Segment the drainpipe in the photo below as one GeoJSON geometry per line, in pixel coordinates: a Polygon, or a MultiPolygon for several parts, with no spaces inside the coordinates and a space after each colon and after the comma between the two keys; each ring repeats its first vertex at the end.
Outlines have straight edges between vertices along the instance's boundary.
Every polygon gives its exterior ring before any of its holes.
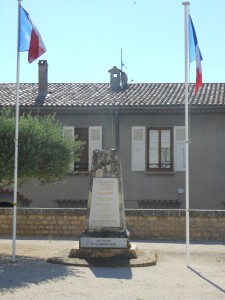
{"type": "Polygon", "coordinates": [[[115,125],[116,129],[115,132],[115,136],[116,146],[115,144],[116,149],[120,150],[119,149],[119,135],[120,131],[119,122],[119,114],[117,110],[115,112],[115,125]]]}

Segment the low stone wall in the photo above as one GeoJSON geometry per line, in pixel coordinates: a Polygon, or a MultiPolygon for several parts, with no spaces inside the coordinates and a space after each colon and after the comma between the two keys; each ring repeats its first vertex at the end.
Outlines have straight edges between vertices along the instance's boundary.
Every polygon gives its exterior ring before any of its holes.
{"type": "MultiPolygon", "coordinates": [[[[17,235],[42,236],[71,236],[78,237],[84,230],[86,218],[86,209],[80,208],[76,208],[62,209],[58,208],[54,209],[41,209],[17,208],[17,235]]],[[[151,209],[125,209],[127,229],[131,232],[131,238],[140,239],[169,240],[185,240],[185,210],[173,210],[161,209],[157,210],[151,209]]],[[[225,210],[216,211],[208,210],[190,210],[190,240],[213,240],[220,241],[225,239],[225,210]]],[[[12,235],[13,208],[0,208],[0,236],[12,235]]]]}

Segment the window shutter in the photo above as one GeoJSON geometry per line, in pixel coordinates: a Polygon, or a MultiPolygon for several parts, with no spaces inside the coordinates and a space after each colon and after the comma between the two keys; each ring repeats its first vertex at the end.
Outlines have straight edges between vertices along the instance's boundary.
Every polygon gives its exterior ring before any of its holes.
{"type": "Polygon", "coordinates": [[[174,127],[174,171],[185,171],[185,127],[183,126],[178,126],[174,127]]]}
{"type": "Polygon", "coordinates": [[[134,171],[145,171],[145,127],[137,126],[139,127],[132,127],[132,141],[131,166],[131,170],[134,171]]]}
{"type": "Polygon", "coordinates": [[[66,126],[64,127],[63,128],[64,134],[67,135],[74,137],[74,127],[72,126],[66,126]]]}
{"type": "Polygon", "coordinates": [[[93,150],[98,149],[102,149],[102,127],[100,126],[93,126],[89,127],[89,171],[91,170],[92,160],[93,150]]]}
{"type": "MultiPolygon", "coordinates": [[[[64,135],[66,135],[70,136],[74,138],[74,134],[75,130],[73,126],[65,126],[64,128],[63,126],[64,135]]],[[[71,163],[70,168],[70,172],[74,172],[74,163],[71,163]]]]}

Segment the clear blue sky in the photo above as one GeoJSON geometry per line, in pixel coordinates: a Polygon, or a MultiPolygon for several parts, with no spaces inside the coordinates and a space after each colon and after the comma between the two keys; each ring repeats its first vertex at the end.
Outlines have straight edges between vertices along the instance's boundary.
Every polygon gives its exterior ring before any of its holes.
{"type": "MultiPolygon", "coordinates": [[[[136,83],[143,82],[153,83],[162,82],[184,82],[184,7],[181,1],[173,0],[64,0],[22,0],[22,5],[29,13],[33,21],[39,30],[48,51],[40,59],[48,60],[49,67],[49,82],[109,82],[108,70],[115,65],[120,68],[120,52],[123,48],[123,61],[127,68],[123,70],[128,74],[128,81],[136,83]]],[[[225,82],[225,0],[191,0],[190,13],[195,27],[202,56],[203,82],[225,82]]],[[[0,30],[1,34],[0,59],[0,83],[16,82],[17,14],[17,0],[0,0],[0,30]]],[[[20,58],[20,82],[38,82],[38,59],[30,65],[27,61],[27,52],[22,52],[20,58]]],[[[195,83],[195,62],[192,62],[190,72],[190,81],[195,83]]]]}

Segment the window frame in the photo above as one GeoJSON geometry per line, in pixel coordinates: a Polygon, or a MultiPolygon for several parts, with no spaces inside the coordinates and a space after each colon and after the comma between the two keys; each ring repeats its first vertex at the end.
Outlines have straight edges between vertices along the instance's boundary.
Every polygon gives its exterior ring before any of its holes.
{"type": "Polygon", "coordinates": [[[173,171],[174,166],[174,162],[173,151],[174,151],[173,146],[174,148],[173,141],[173,127],[147,127],[146,130],[146,142],[147,140],[146,147],[146,170],[149,172],[169,172],[173,171]],[[157,168],[151,168],[149,167],[150,163],[149,158],[150,160],[149,150],[150,152],[150,134],[149,134],[151,130],[157,130],[159,135],[158,136],[158,163],[159,167],[157,168]],[[161,153],[162,147],[161,149],[162,139],[162,132],[163,130],[167,130],[170,131],[170,167],[168,168],[162,167],[161,158],[161,153]]]}

